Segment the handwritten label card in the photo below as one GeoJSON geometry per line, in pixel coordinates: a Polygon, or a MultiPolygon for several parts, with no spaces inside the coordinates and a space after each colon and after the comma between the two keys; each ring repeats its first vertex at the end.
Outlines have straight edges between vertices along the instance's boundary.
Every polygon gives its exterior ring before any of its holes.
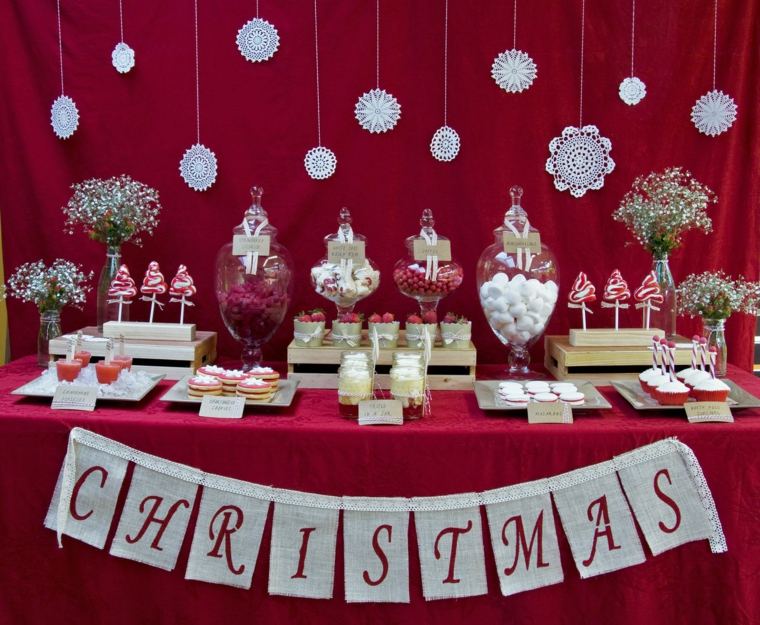
{"type": "Polygon", "coordinates": [[[684,406],[689,423],[718,422],[734,423],[734,420],[728,404],[724,402],[687,402],[684,406]]]}
{"type": "Polygon", "coordinates": [[[561,402],[544,403],[540,402],[531,402],[528,406],[528,421],[530,424],[543,423],[548,423],[573,424],[573,417],[571,408],[568,404],[561,402]]]}
{"type": "Polygon", "coordinates": [[[242,418],[245,404],[245,397],[234,397],[212,396],[207,395],[202,398],[199,412],[199,416],[203,417],[222,418],[230,418],[228,419],[242,418]]]}
{"type": "Polygon", "coordinates": [[[331,263],[338,263],[342,260],[351,260],[356,264],[363,264],[365,260],[365,241],[344,242],[340,241],[328,241],[328,261],[331,263]]]}
{"type": "Polygon", "coordinates": [[[413,245],[413,250],[414,260],[421,261],[425,261],[428,256],[437,256],[439,261],[447,262],[451,260],[451,246],[449,240],[440,240],[434,245],[430,245],[422,238],[415,238],[413,245]]]}
{"type": "Polygon", "coordinates": [[[540,233],[536,232],[529,232],[527,238],[519,237],[510,231],[505,231],[502,236],[503,240],[504,251],[508,253],[516,253],[518,248],[527,249],[530,253],[535,254],[541,253],[541,248],[540,233]]]}
{"type": "Polygon", "coordinates": [[[51,405],[51,409],[58,410],[70,410],[93,411],[96,404],[98,388],[94,386],[77,386],[65,384],[57,386],[51,405]]]}
{"type": "Polygon", "coordinates": [[[359,402],[359,415],[358,419],[359,425],[402,425],[403,421],[402,406],[400,400],[363,400],[359,402]]]}
{"type": "Polygon", "coordinates": [[[244,256],[250,253],[257,253],[262,256],[268,256],[270,252],[270,235],[249,236],[244,235],[233,235],[233,249],[232,254],[235,256],[244,256]]]}

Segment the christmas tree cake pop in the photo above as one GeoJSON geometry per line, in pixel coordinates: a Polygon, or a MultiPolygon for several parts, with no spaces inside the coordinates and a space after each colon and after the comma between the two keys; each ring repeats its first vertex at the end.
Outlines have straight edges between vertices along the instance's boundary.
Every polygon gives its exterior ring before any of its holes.
{"type": "Polygon", "coordinates": [[[587,305],[596,301],[595,288],[593,284],[589,281],[587,276],[584,272],[580,272],[573,283],[571,290],[568,296],[568,308],[580,308],[582,312],[582,322],[583,330],[587,330],[586,319],[586,312],[593,313],[587,305]]]}
{"type": "Polygon", "coordinates": [[[660,286],[653,271],[652,270],[644,279],[641,285],[634,293],[634,299],[638,302],[635,307],[643,309],[643,327],[649,330],[650,322],[651,310],[660,311],[654,304],[662,304],[664,300],[660,286]]]}
{"type": "Polygon", "coordinates": [[[626,282],[623,278],[619,270],[615,269],[607,281],[604,292],[603,297],[602,307],[609,308],[615,308],[615,330],[619,330],[619,309],[626,308],[630,306],[624,302],[630,299],[631,295],[630,291],[626,282]]]}
{"type": "Polygon", "coordinates": [[[122,305],[131,305],[131,299],[136,296],[137,292],[136,285],[130,274],[126,265],[122,263],[110,284],[108,291],[108,303],[118,303],[118,322],[122,322],[122,305]]]}
{"type": "Polygon", "coordinates": [[[187,271],[186,265],[181,264],[178,269],[176,274],[171,282],[169,293],[170,297],[170,302],[175,302],[180,303],[181,307],[180,316],[180,324],[184,324],[184,310],[185,306],[195,306],[188,299],[196,294],[196,288],[194,285],[193,279],[187,271]]]}
{"type": "Polygon", "coordinates": [[[143,294],[141,300],[151,303],[149,322],[153,322],[155,306],[157,305],[163,310],[163,304],[158,300],[156,296],[165,294],[168,288],[163,275],[160,270],[159,264],[155,261],[151,261],[147,270],[139,291],[143,294]]]}

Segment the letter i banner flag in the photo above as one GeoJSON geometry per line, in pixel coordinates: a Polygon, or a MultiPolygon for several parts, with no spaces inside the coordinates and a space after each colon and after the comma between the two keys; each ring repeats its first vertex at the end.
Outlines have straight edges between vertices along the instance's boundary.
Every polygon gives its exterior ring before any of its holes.
{"type": "Polygon", "coordinates": [[[191,539],[184,578],[249,590],[269,514],[273,514],[268,575],[268,594],[320,599],[334,597],[337,534],[342,514],[345,598],[346,602],[409,603],[409,515],[414,517],[424,599],[435,600],[482,595],[488,592],[485,549],[490,547],[501,593],[506,596],[562,582],[565,577],[558,544],[558,527],[564,531],[581,579],[644,563],[647,557],[639,539],[639,529],[653,556],[688,542],[707,540],[714,554],[728,550],[713,498],[693,450],[675,439],[667,439],[632,450],[610,460],[532,482],[514,484],[487,491],[419,498],[334,496],[282,489],[212,474],[145,453],[78,427],[70,432],[67,450],[44,525],[57,533],[59,547],[64,535],[115,555],[167,570],[176,568],[184,539],[191,539]],[[112,525],[116,527],[110,547],[107,543],[112,525]]]}

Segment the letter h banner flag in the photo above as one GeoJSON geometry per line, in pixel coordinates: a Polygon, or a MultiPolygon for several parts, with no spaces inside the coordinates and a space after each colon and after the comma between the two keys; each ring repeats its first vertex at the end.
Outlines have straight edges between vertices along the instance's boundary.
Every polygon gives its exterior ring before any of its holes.
{"type": "Polygon", "coordinates": [[[167,570],[184,565],[186,579],[250,589],[269,512],[273,517],[267,580],[269,594],[328,600],[334,596],[337,535],[342,517],[344,592],[346,602],[409,603],[410,523],[413,514],[424,599],[433,600],[483,595],[488,592],[485,546],[489,542],[501,593],[506,596],[562,582],[565,577],[558,544],[558,526],[564,531],[581,579],[644,563],[646,556],[638,535],[640,530],[653,556],[691,541],[708,540],[714,554],[728,549],[712,496],[693,451],[673,438],[641,447],[607,461],[544,479],[481,492],[417,498],[340,497],[286,490],[214,475],[139,451],[77,427],[70,434],[68,448],[44,524],[61,536],[65,535],[115,555],[167,570]],[[186,564],[180,554],[189,528],[193,529],[186,564]],[[117,511],[121,490],[126,490],[123,507],[117,511]],[[107,537],[116,525],[110,547],[107,537]]]}

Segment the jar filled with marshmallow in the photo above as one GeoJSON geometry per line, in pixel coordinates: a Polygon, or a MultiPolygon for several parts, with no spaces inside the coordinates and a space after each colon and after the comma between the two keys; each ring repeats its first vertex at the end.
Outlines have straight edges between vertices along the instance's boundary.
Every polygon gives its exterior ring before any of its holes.
{"type": "Polygon", "coordinates": [[[338,373],[338,392],[339,414],[343,417],[358,419],[359,401],[373,399],[373,385],[372,364],[368,352],[354,352],[346,351],[341,354],[341,363],[338,373]]]}
{"type": "Polygon", "coordinates": [[[541,240],[539,231],[531,225],[527,214],[521,205],[522,187],[515,186],[510,189],[512,205],[505,214],[503,223],[494,230],[494,242],[484,250],[478,261],[476,278],[480,302],[489,325],[494,333],[503,344],[509,347],[508,361],[510,374],[527,374],[530,361],[529,349],[544,332],[556,305],[559,286],[559,272],[554,254],[541,240]]]}
{"type": "Polygon", "coordinates": [[[423,416],[425,396],[425,368],[422,354],[415,352],[394,352],[393,357],[393,362],[390,372],[390,392],[393,398],[401,402],[404,421],[418,419],[423,416]]]}
{"type": "Polygon", "coordinates": [[[317,293],[335,304],[339,314],[352,312],[356,303],[372,294],[378,288],[380,281],[380,273],[376,266],[366,255],[366,236],[354,232],[351,224],[352,220],[349,209],[343,207],[339,213],[338,230],[327,235],[324,239],[326,250],[326,256],[320,259],[311,269],[311,283],[317,293]]]}

